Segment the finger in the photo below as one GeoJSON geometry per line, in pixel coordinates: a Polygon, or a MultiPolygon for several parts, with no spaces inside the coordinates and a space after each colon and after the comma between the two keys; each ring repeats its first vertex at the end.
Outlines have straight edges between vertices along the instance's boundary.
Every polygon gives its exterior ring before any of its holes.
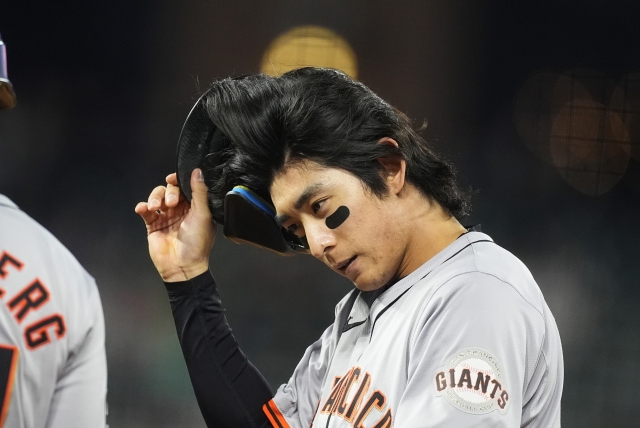
{"type": "Polygon", "coordinates": [[[138,214],[142,214],[148,211],[148,206],[146,202],[138,202],[140,203],[136,204],[134,211],[138,214]]]}
{"type": "Polygon", "coordinates": [[[178,185],[177,175],[176,173],[172,173],[167,176],[166,179],[167,184],[170,184],[176,186],[178,185]]]}
{"type": "Polygon", "coordinates": [[[135,212],[141,216],[147,225],[148,225],[157,219],[158,215],[155,210],[149,210],[148,203],[144,202],[139,202],[135,208],[135,212]]]}
{"type": "Polygon", "coordinates": [[[201,169],[196,169],[192,172],[190,182],[192,194],[192,207],[200,214],[205,215],[210,217],[210,214],[208,204],[208,200],[207,187],[204,181],[203,175],[201,169]]]}
{"type": "Polygon", "coordinates": [[[184,199],[184,196],[180,193],[180,188],[174,185],[167,184],[165,195],[165,203],[167,207],[175,207],[180,201],[184,199]]]}
{"type": "Polygon", "coordinates": [[[148,210],[155,210],[160,209],[165,195],[166,189],[164,186],[158,186],[153,190],[149,196],[148,201],[148,210]]]}

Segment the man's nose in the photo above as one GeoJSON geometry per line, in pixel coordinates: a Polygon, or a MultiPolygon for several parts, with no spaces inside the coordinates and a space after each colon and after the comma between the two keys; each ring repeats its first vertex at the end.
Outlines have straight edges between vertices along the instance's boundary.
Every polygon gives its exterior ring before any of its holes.
{"type": "Polygon", "coordinates": [[[328,228],[320,226],[305,229],[306,237],[309,247],[309,249],[312,255],[317,258],[322,258],[326,253],[330,249],[335,245],[335,236],[328,228]]]}

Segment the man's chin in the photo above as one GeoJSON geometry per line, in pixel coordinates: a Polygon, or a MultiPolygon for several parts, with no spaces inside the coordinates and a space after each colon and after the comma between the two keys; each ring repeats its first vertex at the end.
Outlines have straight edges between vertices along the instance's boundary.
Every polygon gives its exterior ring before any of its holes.
{"type": "Polygon", "coordinates": [[[362,291],[373,291],[383,287],[387,283],[383,279],[379,280],[375,280],[364,278],[359,277],[354,281],[352,282],[356,288],[362,291]]]}

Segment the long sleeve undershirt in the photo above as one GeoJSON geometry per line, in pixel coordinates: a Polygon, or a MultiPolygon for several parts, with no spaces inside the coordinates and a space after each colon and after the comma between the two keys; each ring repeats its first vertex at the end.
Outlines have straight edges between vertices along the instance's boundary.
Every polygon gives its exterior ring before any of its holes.
{"type": "Polygon", "coordinates": [[[263,405],[273,398],[273,394],[267,382],[257,369],[250,363],[245,355],[240,349],[227,322],[214,279],[211,273],[208,271],[190,280],[182,282],[165,283],[169,297],[178,336],[198,403],[205,421],[208,427],[237,427],[270,428],[271,425],[262,410],[263,405]]]}

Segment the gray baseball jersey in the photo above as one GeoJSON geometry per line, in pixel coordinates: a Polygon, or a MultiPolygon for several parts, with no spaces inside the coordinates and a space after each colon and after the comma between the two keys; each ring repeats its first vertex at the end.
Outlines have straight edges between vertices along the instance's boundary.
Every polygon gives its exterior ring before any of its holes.
{"type": "Polygon", "coordinates": [[[470,232],[462,236],[432,259],[382,293],[369,305],[361,295],[349,306],[347,296],[336,306],[336,319],[348,319],[347,325],[336,321],[306,352],[288,384],[281,386],[265,410],[274,426],[301,428],[314,427],[522,427],[560,427],[560,404],[563,382],[563,364],[561,344],[557,326],[539,288],[526,267],[514,256],[494,243],[488,235],[478,232],[470,232]]]}
{"type": "Polygon", "coordinates": [[[0,195],[0,409],[0,427],[41,428],[103,428],[106,424],[105,412],[107,376],[103,314],[98,290],[93,278],[87,273],[73,256],[54,236],[23,212],[5,196],[0,195]]]}

